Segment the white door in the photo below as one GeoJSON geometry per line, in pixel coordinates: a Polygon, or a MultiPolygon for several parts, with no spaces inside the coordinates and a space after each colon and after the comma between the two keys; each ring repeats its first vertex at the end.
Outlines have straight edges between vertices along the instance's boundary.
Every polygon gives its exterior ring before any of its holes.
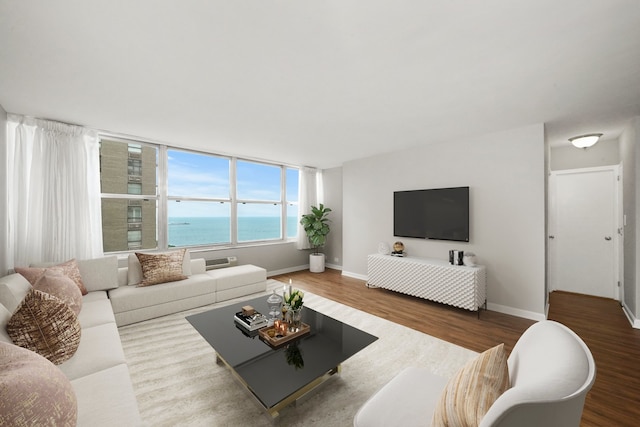
{"type": "Polygon", "coordinates": [[[618,288],[618,247],[621,237],[618,233],[618,167],[604,167],[585,169],[553,172],[550,177],[549,234],[550,289],[566,291],[615,299],[619,299],[618,288]]]}

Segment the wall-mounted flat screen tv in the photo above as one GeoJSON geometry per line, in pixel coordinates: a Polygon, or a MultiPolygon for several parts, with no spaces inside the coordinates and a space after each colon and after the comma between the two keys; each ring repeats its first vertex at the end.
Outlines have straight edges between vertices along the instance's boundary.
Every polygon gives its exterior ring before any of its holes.
{"type": "Polygon", "coordinates": [[[469,187],[456,187],[452,188],[429,189],[394,192],[394,236],[428,239],[469,242],[469,187]]]}

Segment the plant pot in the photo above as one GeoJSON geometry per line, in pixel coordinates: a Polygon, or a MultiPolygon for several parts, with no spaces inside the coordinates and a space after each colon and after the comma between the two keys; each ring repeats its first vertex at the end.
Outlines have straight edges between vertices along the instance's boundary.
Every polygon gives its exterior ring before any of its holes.
{"type": "Polygon", "coordinates": [[[311,253],[309,258],[310,270],[310,272],[317,273],[319,273],[324,272],[325,268],[325,255],[322,253],[315,254],[311,253]]]}

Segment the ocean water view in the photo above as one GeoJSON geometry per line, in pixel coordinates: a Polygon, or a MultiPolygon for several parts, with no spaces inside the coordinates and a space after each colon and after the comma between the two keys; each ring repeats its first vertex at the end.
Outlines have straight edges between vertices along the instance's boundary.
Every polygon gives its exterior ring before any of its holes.
{"type": "MultiPolygon", "coordinates": [[[[169,217],[168,226],[168,234],[169,246],[175,247],[197,245],[227,243],[231,241],[230,226],[230,217],[169,217]]],[[[243,242],[259,240],[266,240],[279,239],[281,234],[281,221],[279,217],[238,217],[238,241],[243,242]]],[[[287,217],[287,237],[295,237],[297,233],[297,217],[287,217]]]]}

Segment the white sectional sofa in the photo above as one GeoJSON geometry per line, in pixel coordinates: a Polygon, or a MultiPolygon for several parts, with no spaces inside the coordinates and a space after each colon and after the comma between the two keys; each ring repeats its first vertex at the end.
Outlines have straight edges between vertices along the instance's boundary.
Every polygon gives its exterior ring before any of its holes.
{"type": "MultiPolygon", "coordinates": [[[[131,426],[142,425],[134,392],[112,309],[106,290],[102,289],[107,282],[88,280],[83,276],[84,282],[89,292],[83,297],[82,308],[77,318],[81,326],[81,341],[73,357],[58,366],[71,383],[77,400],[77,426],[131,426]]],[[[12,343],[11,339],[5,329],[11,315],[31,288],[31,284],[20,274],[16,273],[0,278],[0,321],[3,325],[0,335],[0,341],[12,343]]],[[[102,264],[100,271],[117,271],[117,261],[114,257],[101,263],[88,262],[93,267],[102,264]]],[[[94,270],[95,277],[99,277],[101,272],[94,270]]],[[[78,262],[82,272],[83,264],[78,262]]]]}
{"type": "MultiPolygon", "coordinates": [[[[138,408],[117,327],[249,294],[266,290],[266,270],[252,265],[244,265],[217,270],[206,271],[204,259],[191,259],[185,257],[184,271],[189,275],[183,280],[142,287],[130,284],[138,279],[139,272],[134,260],[130,258],[128,267],[118,267],[118,260],[114,255],[98,259],[78,261],[78,267],[88,293],[82,297],[82,308],[77,317],[81,327],[81,340],[76,352],[72,357],[58,366],[69,380],[77,397],[78,417],[78,426],[133,426],[141,424],[138,408]]],[[[6,329],[9,319],[31,288],[31,284],[20,274],[14,273],[0,279],[0,341],[12,343],[6,329]]]]}
{"type": "Polygon", "coordinates": [[[129,255],[127,267],[118,268],[118,286],[108,291],[115,316],[117,325],[121,326],[194,308],[266,290],[266,269],[252,265],[243,265],[207,271],[204,259],[191,259],[187,252],[183,266],[183,271],[187,279],[145,287],[136,287],[142,274],[140,265],[134,254],[129,255]]]}

